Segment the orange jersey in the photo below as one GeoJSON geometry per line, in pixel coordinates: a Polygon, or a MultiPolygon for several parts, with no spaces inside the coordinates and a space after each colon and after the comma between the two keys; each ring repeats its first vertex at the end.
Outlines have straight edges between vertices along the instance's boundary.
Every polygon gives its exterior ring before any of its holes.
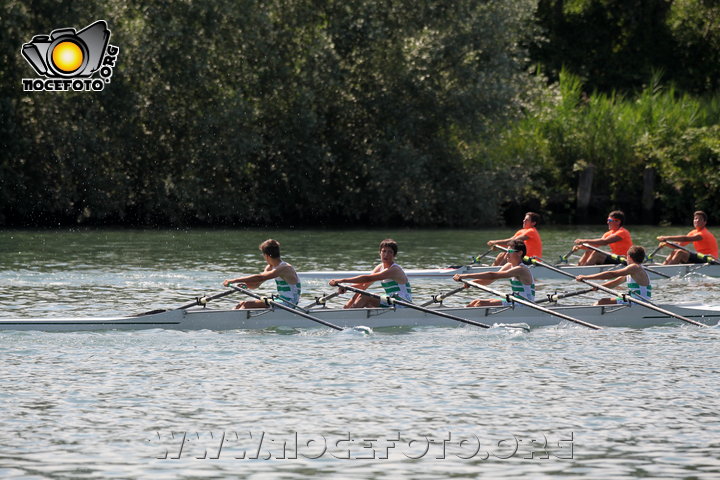
{"type": "MultiPolygon", "coordinates": [[[[693,242],[693,246],[697,253],[709,255],[717,259],[718,257],[718,245],[716,239],[712,233],[705,228],[700,230],[694,229],[687,234],[689,237],[697,235],[701,235],[703,239],[693,242]]],[[[683,245],[685,245],[690,242],[684,242],[683,245]]]]}
{"type": "Polygon", "coordinates": [[[630,233],[623,227],[621,227],[616,230],[610,230],[603,235],[602,238],[603,239],[616,235],[621,239],[608,245],[613,253],[617,255],[625,256],[627,252],[632,245],[632,241],[630,233]]]}
{"type": "Polygon", "coordinates": [[[524,242],[526,246],[526,255],[530,257],[536,256],[534,257],[542,258],[542,243],[540,235],[536,228],[532,227],[531,228],[523,229],[518,230],[512,237],[515,238],[522,236],[526,236],[528,237],[524,242]]]}

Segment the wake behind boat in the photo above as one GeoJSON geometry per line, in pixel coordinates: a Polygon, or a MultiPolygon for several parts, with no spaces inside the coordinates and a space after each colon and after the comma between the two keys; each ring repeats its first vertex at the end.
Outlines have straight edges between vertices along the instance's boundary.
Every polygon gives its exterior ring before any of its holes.
{"type": "MultiPolygon", "coordinates": [[[[713,277],[720,277],[720,265],[708,264],[679,264],[673,265],[651,264],[644,264],[651,279],[661,279],[695,273],[713,277]]],[[[412,278],[449,278],[456,274],[479,273],[499,270],[499,266],[466,265],[466,266],[440,268],[430,269],[405,269],[405,274],[412,278]]],[[[303,279],[328,279],[348,277],[371,273],[368,271],[301,271],[297,273],[303,279]]],[[[592,274],[619,267],[616,265],[595,265],[591,266],[561,265],[556,268],[574,276],[592,274]]],[[[549,279],[563,279],[567,276],[548,269],[536,266],[529,266],[534,278],[549,279]]]]}
{"type": "MultiPolygon", "coordinates": [[[[276,327],[285,328],[324,328],[317,323],[287,311],[277,309],[233,310],[205,308],[190,308],[153,312],[136,316],[120,317],[0,319],[0,330],[27,330],[55,332],[162,329],[185,330],[232,330],[236,329],[259,330],[276,327]]],[[[333,308],[319,308],[309,311],[313,316],[344,328],[351,328],[363,326],[373,328],[396,327],[453,327],[476,328],[430,313],[404,308],[337,309],[333,308]]],[[[675,325],[683,323],[677,319],[637,305],[626,305],[606,306],[554,306],[549,309],[604,327],[642,328],[665,325],[675,325]]],[[[557,317],[522,306],[510,307],[439,307],[431,310],[446,313],[489,325],[510,324],[524,324],[532,328],[554,326],[562,322],[557,317]]],[[[711,306],[699,304],[679,304],[675,305],[659,305],[664,309],[710,326],[717,325],[720,318],[720,306],[711,306]]]]}

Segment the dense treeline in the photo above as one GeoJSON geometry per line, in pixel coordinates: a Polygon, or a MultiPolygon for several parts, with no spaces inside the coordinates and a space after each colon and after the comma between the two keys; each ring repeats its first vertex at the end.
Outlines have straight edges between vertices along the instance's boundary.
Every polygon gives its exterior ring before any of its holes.
{"type": "Polygon", "coordinates": [[[687,222],[691,212],[697,209],[720,213],[720,96],[698,98],[660,85],[658,77],[636,96],[596,93],[585,96],[580,78],[562,71],[556,95],[551,91],[536,106],[534,113],[518,121],[487,147],[495,161],[517,162],[527,166],[525,173],[525,191],[516,200],[508,199],[507,206],[514,207],[516,215],[530,202],[537,204],[548,219],[563,223],[570,219],[580,222],[592,222],[614,208],[622,208],[632,223],[687,222]]]}
{"type": "Polygon", "coordinates": [[[0,225],[113,224],[138,225],[369,225],[466,226],[494,224],[506,213],[528,208],[544,210],[551,221],[577,220],[597,209],[642,204],[655,220],[678,220],[696,205],[720,208],[714,171],[718,170],[717,88],[720,42],[716,7],[701,0],[620,2],[607,0],[438,1],[362,0],[353,2],[296,0],[184,1],[3,1],[0,10],[3,28],[0,32],[0,225]],[[35,74],[19,53],[21,45],[34,37],[68,25],[79,29],[98,19],[107,20],[120,54],[112,81],[101,93],[22,92],[21,79],[35,74]],[[578,192],[578,180],[589,181],[595,190],[578,192]],[[602,69],[604,48],[617,56],[602,69]],[[653,44],[662,45],[671,46],[647,58],[653,44]],[[599,45],[590,48],[592,24],[599,45]],[[627,51],[610,41],[623,37],[627,51]],[[662,79],[644,87],[661,70],[662,79]],[[638,35],[647,37],[641,46],[634,43],[638,35]],[[572,43],[578,30],[583,40],[572,43]]]}

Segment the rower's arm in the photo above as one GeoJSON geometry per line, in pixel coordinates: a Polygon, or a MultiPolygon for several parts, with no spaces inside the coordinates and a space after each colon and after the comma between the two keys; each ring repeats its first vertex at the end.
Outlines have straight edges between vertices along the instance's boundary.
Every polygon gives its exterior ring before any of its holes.
{"type": "Polygon", "coordinates": [[[384,269],[386,270],[381,269],[382,265],[378,265],[373,270],[371,274],[362,275],[339,279],[330,280],[329,284],[332,286],[336,286],[340,283],[352,283],[356,288],[367,289],[373,282],[387,278],[390,278],[390,275],[384,275],[394,268],[384,269]]]}
{"type": "Polygon", "coordinates": [[[601,238],[594,242],[595,245],[599,245],[602,246],[611,244],[621,240],[621,236],[614,234],[612,235],[607,237],[603,239],[601,238]]]}
{"type": "Polygon", "coordinates": [[[612,280],[610,280],[602,284],[604,287],[612,289],[613,288],[620,286],[625,280],[624,278],[620,277],[617,278],[612,280]]]}
{"type": "Polygon", "coordinates": [[[510,238],[498,240],[492,240],[487,242],[488,247],[489,246],[502,245],[507,245],[510,241],[520,239],[518,238],[510,237],[510,238]]]}
{"type": "Polygon", "coordinates": [[[604,239],[600,237],[601,238],[587,239],[578,239],[574,240],[574,244],[578,246],[584,243],[586,243],[592,245],[605,245],[613,242],[607,242],[605,241],[609,239],[604,239]]]}
{"type": "MultiPolygon", "coordinates": [[[[702,235],[695,235],[691,236],[685,235],[678,235],[674,236],[657,236],[657,240],[661,242],[665,242],[669,241],[674,242],[683,242],[688,243],[702,240],[702,235]]],[[[667,245],[671,247],[673,245],[667,245]]]]}
{"type": "Polygon", "coordinates": [[[280,272],[276,269],[274,270],[266,271],[260,274],[252,275],[229,280],[225,282],[226,286],[232,283],[260,284],[267,280],[275,278],[279,276],[280,272]]]}
{"type": "Polygon", "coordinates": [[[630,272],[630,265],[622,268],[613,270],[608,270],[600,272],[594,274],[584,275],[578,275],[576,278],[577,281],[588,280],[598,280],[620,278],[622,281],[622,277],[627,276],[630,272]]]}
{"type": "Polygon", "coordinates": [[[508,264],[506,264],[497,271],[463,274],[457,274],[453,276],[454,280],[459,282],[463,280],[479,280],[485,283],[490,283],[497,279],[515,276],[514,274],[507,272],[513,272],[515,269],[523,267],[512,267],[508,264]]]}

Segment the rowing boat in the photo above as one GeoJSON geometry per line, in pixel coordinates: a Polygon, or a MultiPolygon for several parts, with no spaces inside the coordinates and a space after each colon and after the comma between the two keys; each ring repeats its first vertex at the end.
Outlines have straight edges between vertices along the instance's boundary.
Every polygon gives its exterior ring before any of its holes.
{"type": "MultiPolygon", "coordinates": [[[[720,265],[702,264],[682,264],[674,265],[646,264],[648,274],[651,279],[658,279],[684,275],[695,272],[712,277],[720,277],[720,265]]],[[[477,273],[492,271],[497,271],[500,267],[490,266],[466,265],[468,266],[427,269],[406,269],[405,272],[408,277],[415,278],[449,278],[456,274],[477,273]]],[[[372,273],[368,271],[301,271],[297,273],[301,278],[310,279],[328,279],[345,278],[372,273]]],[[[588,266],[564,265],[557,268],[574,276],[592,274],[619,267],[616,265],[600,265],[588,266]]],[[[530,265],[534,278],[551,279],[563,279],[567,277],[545,268],[530,265]]]]}
{"type": "MultiPolygon", "coordinates": [[[[192,308],[161,311],[126,317],[0,319],[0,330],[31,330],[56,332],[71,331],[167,329],[182,330],[227,330],[242,329],[255,330],[271,328],[323,328],[316,323],[292,313],[278,309],[232,310],[205,308],[192,308]]],[[[393,327],[462,327],[462,323],[432,314],[404,308],[347,309],[320,308],[310,311],[313,316],[345,328],[364,326],[372,328],[393,327]]],[[[552,310],[604,327],[616,327],[639,328],[682,323],[678,320],[640,306],[553,306],[552,310]]],[[[551,315],[520,306],[510,307],[481,307],[473,308],[451,307],[439,307],[434,310],[492,325],[507,324],[525,324],[532,328],[557,325],[563,322],[551,315]]],[[[675,305],[662,305],[664,309],[708,325],[717,325],[720,318],[720,306],[711,306],[699,304],[679,304],[675,305]]]]}

